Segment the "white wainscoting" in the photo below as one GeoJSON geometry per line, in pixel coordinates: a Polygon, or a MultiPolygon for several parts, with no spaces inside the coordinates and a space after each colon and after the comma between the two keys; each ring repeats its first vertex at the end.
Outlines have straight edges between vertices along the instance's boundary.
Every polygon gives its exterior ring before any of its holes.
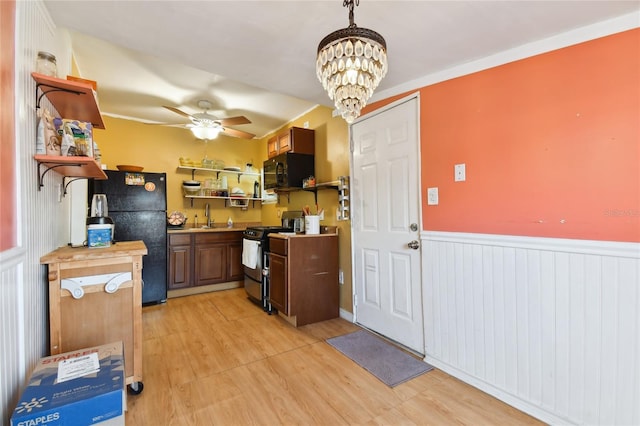
{"type": "MultiPolygon", "coordinates": [[[[16,214],[17,224],[18,247],[0,253],[0,424],[7,425],[31,371],[40,358],[47,354],[48,332],[46,268],[39,263],[39,257],[68,242],[65,225],[68,220],[67,199],[62,202],[58,199],[58,189],[63,179],[54,172],[46,174],[44,188],[38,190],[37,165],[34,160],[37,122],[35,109],[36,97],[35,83],[30,73],[35,69],[35,60],[39,49],[56,54],[59,75],[65,76],[70,66],[71,50],[70,41],[57,31],[42,0],[16,2],[16,80],[15,84],[16,108],[16,155],[14,159],[4,158],[0,161],[14,161],[17,168],[17,204],[11,214],[16,214]]],[[[52,109],[50,104],[43,98],[42,107],[52,109]]]]}
{"type": "Polygon", "coordinates": [[[548,423],[559,424],[640,425],[640,244],[613,242],[435,232],[422,232],[425,333],[425,361],[548,423]]]}

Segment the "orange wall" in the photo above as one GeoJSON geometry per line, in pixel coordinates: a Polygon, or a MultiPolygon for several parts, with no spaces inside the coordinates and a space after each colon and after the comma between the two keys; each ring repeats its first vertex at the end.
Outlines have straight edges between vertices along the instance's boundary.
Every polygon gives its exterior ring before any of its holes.
{"type": "MultiPolygon", "coordinates": [[[[428,230],[583,239],[640,242],[640,29],[634,29],[432,85],[420,89],[422,185],[423,195],[428,187],[439,187],[439,206],[423,205],[423,229],[428,230]],[[454,182],[454,164],[466,163],[466,182],[454,182]]],[[[393,100],[388,99],[368,107],[368,112],[393,100]]]]}
{"type": "Polygon", "coordinates": [[[0,251],[6,250],[17,245],[17,228],[15,186],[15,150],[14,77],[14,53],[15,1],[1,1],[0,6],[0,50],[2,54],[0,61],[0,112],[0,157],[3,161],[0,170],[0,251]]]}

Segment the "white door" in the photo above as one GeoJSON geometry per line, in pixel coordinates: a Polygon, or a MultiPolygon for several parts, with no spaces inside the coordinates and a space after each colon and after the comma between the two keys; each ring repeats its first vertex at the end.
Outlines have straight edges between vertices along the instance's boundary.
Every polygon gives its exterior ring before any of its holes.
{"type": "Polygon", "coordinates": [[[420,222],[418,100],[413,97],[357,122],[350,127],[353,146],[352,209],[353,244],[354,248],[354,283],[355,299],[354,314],[356,322],[419,353],[424,354],[424,344],[419,237],[420,222]]]}

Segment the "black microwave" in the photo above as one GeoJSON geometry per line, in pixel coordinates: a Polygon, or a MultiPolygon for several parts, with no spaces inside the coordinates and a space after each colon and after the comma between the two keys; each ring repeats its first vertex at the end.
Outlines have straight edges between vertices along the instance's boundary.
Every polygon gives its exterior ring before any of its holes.
{"type": "Polygon", "coordinates": [[[314,155],[310,154],[290,153],[284,153],[266,160],[263,165],[264,181],[264,186],[265,190],[274,189],[303,188],[303,180],[311,176],[315,176],[314,155]]]}

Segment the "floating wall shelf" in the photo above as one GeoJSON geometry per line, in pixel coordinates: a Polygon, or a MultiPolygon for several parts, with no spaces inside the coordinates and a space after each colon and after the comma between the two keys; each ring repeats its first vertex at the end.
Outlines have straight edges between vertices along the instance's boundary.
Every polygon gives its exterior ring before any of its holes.
{"type": "Polygon", "coordinates": [[[79,82],[61,79],[36,73],[31,74],[36,83],[36,108],[40,107],[42,97],[46,96],[61,117],[86,122],[90,122],[94,128],[103,129],[105,128],[103,120],[98,107],[95,93],[91,85],[79,82]]]}
{"type": "Polygon", "coordinates": [[[38,162],[38,182],[39,188],[43,188],[43,180],[44,176],[48,171],[53,170],[63,176],[73,178],[94,178],[103,180],[108,178],[97,162],[91,157],[82,157],[76,156],[70,157],[64,156],[34,155],[34,159],[38,162]]]}

